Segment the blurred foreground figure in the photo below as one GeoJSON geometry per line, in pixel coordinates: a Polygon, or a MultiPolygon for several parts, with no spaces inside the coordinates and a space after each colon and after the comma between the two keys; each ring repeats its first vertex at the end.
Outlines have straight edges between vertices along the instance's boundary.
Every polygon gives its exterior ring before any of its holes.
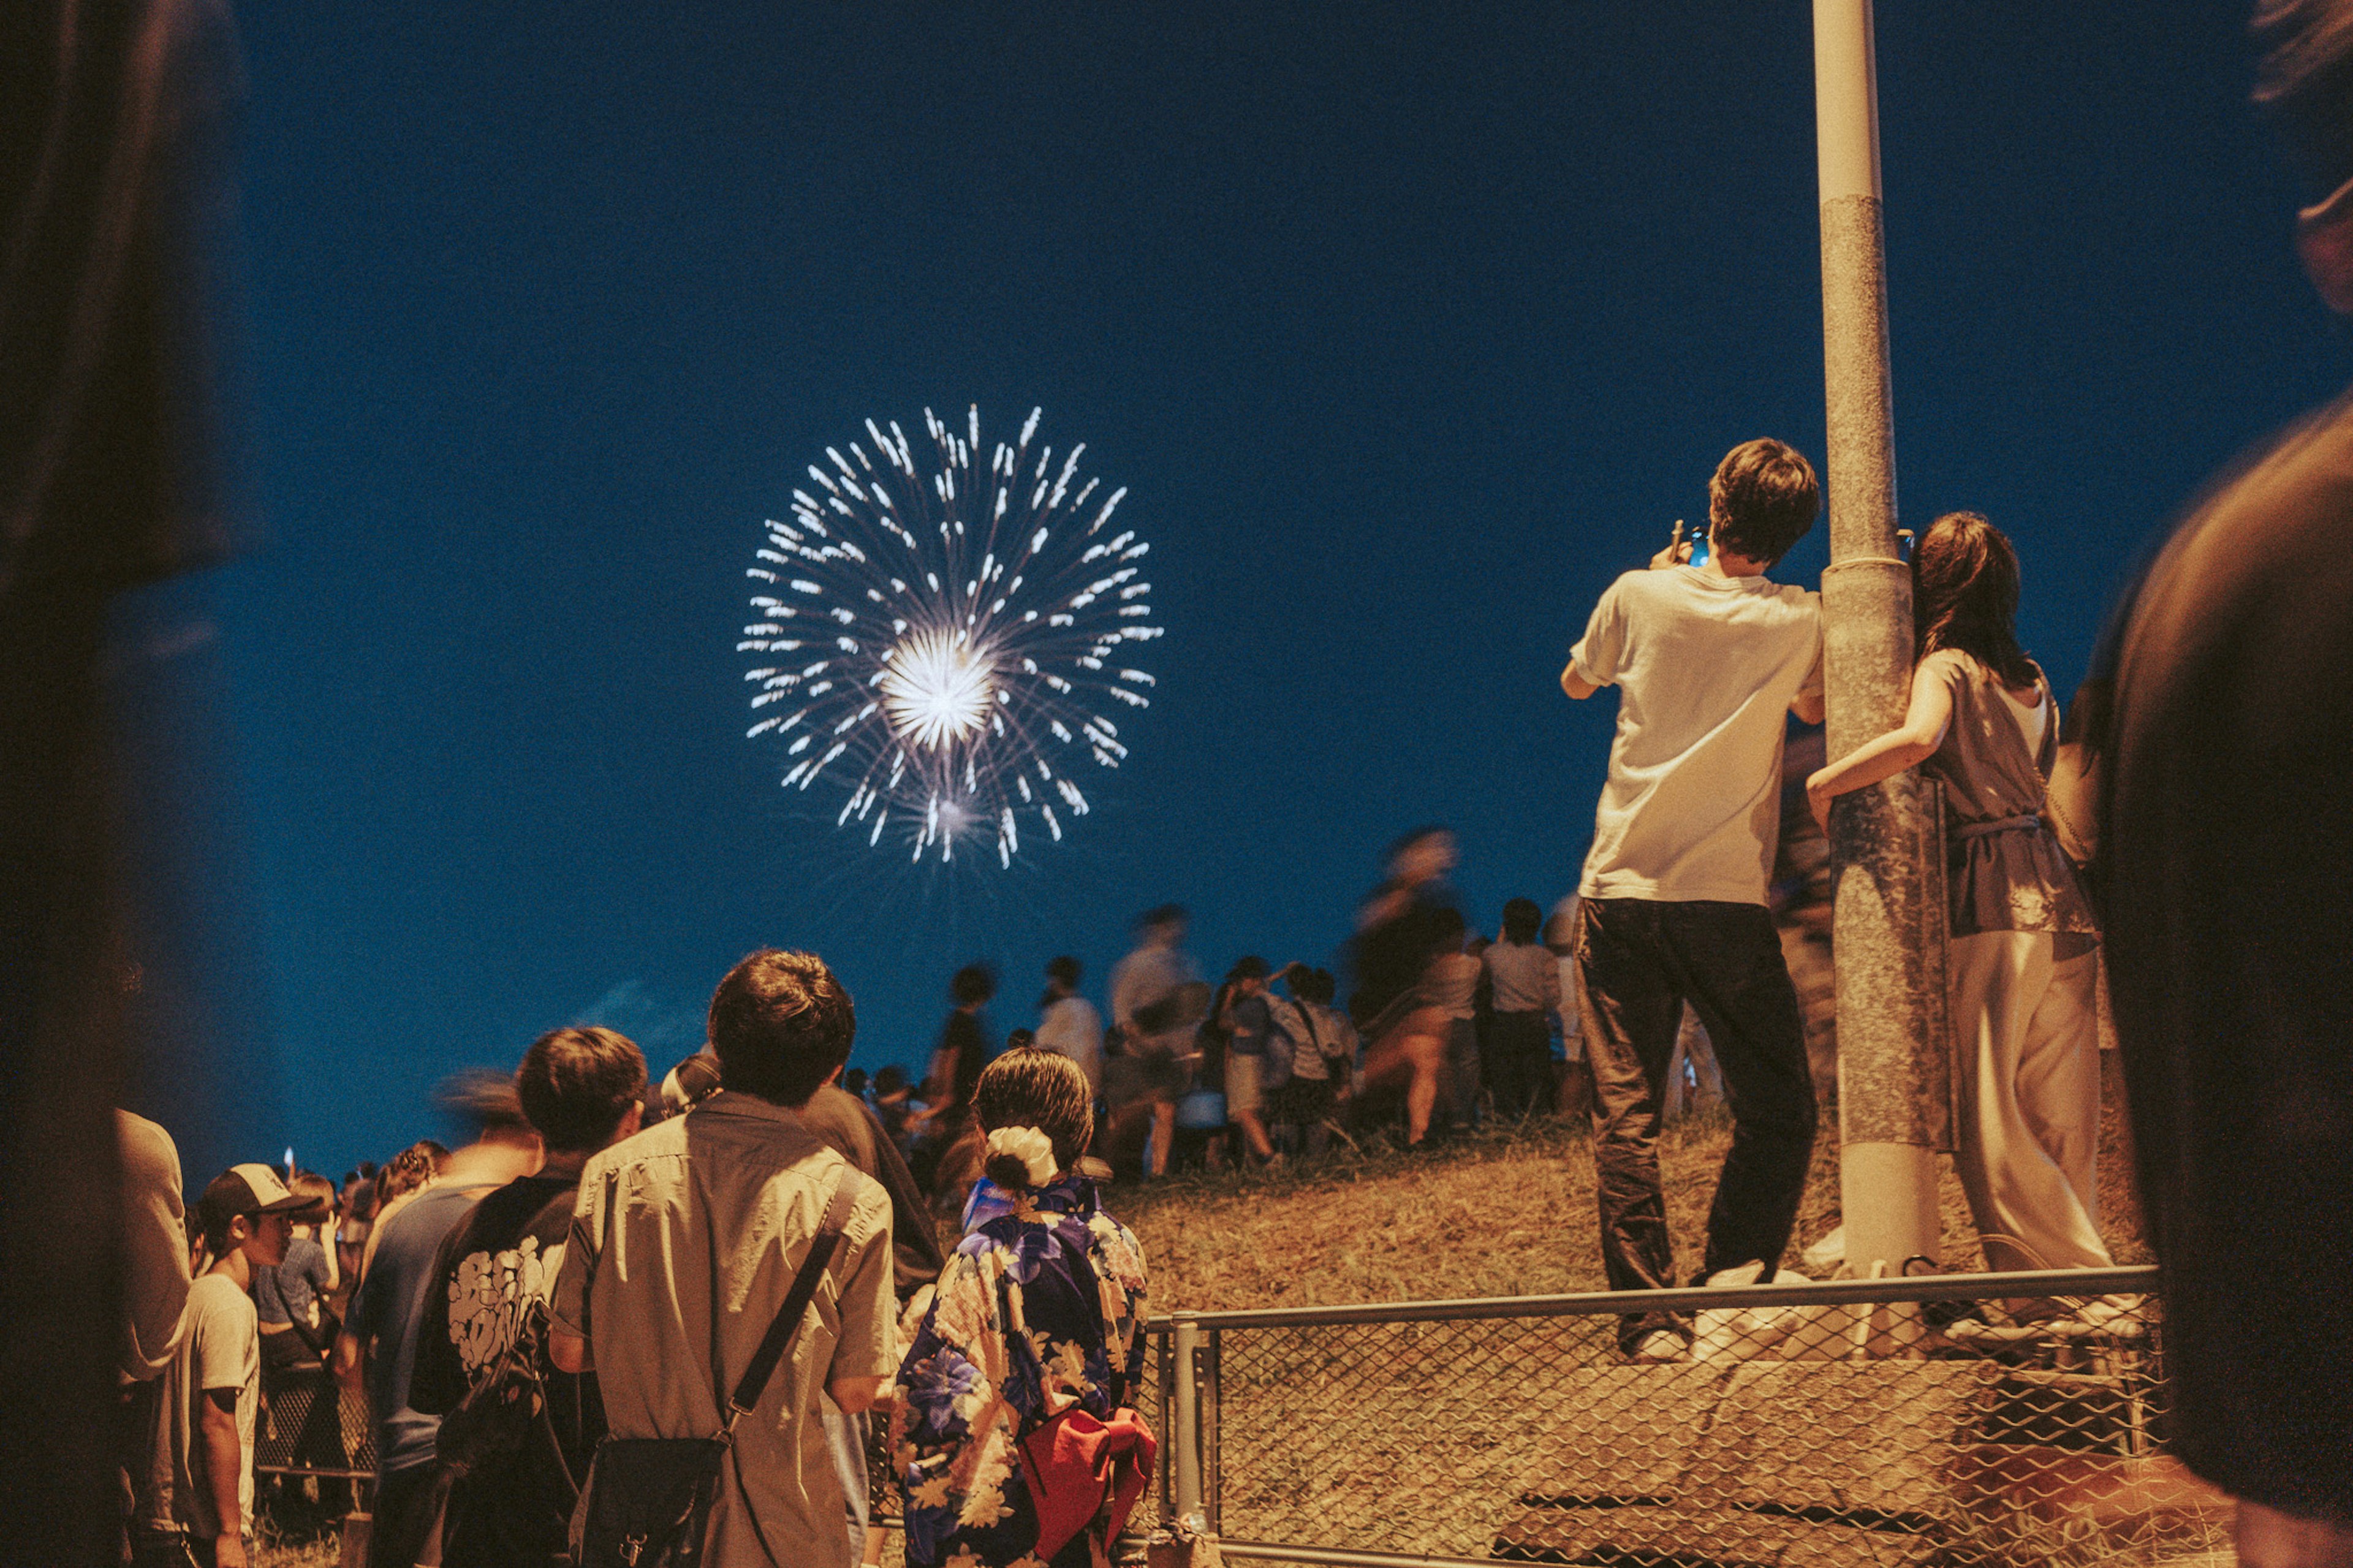
{"type": "MultiPolygon", "coordinates": [[[[2353,756],[2353,399],[2343,399],[2306,421],[2213,492],[2175,535],[2141,588],[2124,637],[2118,670],[2108,817],[2101,839],[2114,1005],[2125,1059],[2145,1206],[2167,1281],[2168,1347],[2178,1390],[2176,1450],[2192,1468],[2240,1498],[2239,1553],[2257,1566],[2353,1563],[2353,1408],[2344,1393],[2353,1308],[2353,993],[2342,973],[2353,939],[2353,818],[2346,808],[2353,756]]],[[[2353,313],[2353,5],[2344,0],[2265,0],[2255,18],[2264,58],[2256,98],[2278,121],[2316,202],[2302,215],[2298,247],[2321,294],[2337,311],[2353,313]]]]}
{"type": "Polygon", "coordinates": [[[202,298],[189,262],[221,167],[211,153],[222,97],[232,82],[226,11],[210,4],[14,0],[0,11],[0,1384],[7,1394],[0,1421],[0,1560],[57,1565],[115,1562],[122,1539],[108,1439],[123,1304],[113,1105],[126,1056],[114,861],[121,838],[100,695],[100,649],[112,595],[217,557],[220,517],[206,487],[209,427],[202,298]]]}

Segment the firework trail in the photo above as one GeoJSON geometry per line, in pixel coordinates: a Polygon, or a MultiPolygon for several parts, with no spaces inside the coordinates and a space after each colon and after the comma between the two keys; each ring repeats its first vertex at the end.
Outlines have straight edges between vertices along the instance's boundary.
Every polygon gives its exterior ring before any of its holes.
{"type": "Polygon", "coordinates": [[[959,840],[994,839],[999,864],[1009,867],[1026,835],[1057,840],[1090,806],[1072,773],[1084,763],[1114,769],[1126,755],[1116,715],[1146,708],[1153,677],[1134,665],[1136,646],[1158,638],[1140,564],[1150,546],[1110,521],[1126,489],[1095,500],[1099,480],[1077,478],[1082,443],[1056,462],[1051,446],[1031,450],[1041,414],[1033,408],[1016,442],[984,449],[976,406],[961,433],[924,410],[931,447],[928,474],[896,421],[827,454],[832,468],[808,467],[814,490],[795,489],[790,521],[771,521],[749,576],[760,584],[738,650],[754,656],[752,708],[764,713],[746,733],[781,747],[784,787],[844,792],[837,826],[903,848],[917,861],[932,847],[949,861],[959,840]]]}

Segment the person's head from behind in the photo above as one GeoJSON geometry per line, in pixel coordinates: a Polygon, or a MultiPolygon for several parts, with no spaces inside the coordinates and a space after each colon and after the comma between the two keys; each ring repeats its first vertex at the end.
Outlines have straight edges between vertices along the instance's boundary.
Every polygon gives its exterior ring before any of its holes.
{"type": "Polygon", "coordinates": [[[522,1147],[536,1145],[540,1139],[523,1111],[512,1074],[488,1068],[467,1068],[444,1080],[436,1092],[436,1101],[462,1136],[476,1143],[522,1147]]]}
{"type": "Polygon", "coordinates": [[[615,1031],[599,1027],[565,1027],[545,1033],[530,1046],[515,1076],[515,1089],[522,1112],[551,1154],[593,1152],[635,1130],[642,1110],[647,1074],[643,1055],[633,1042],[615,1031]]]}
{"type": "Polygon", "coordinates": [[[272,1168],[258,1163],[235,1165],[208,1184],[198,1203],[196,1215],[208,1254],[217,1262],[240,1250],[251,1266],[274,1268],[283,1262],[300,1215],[313,1200],[289,1190],[272,1168]]]}
{"type": "Polygon", "coordinates": [[[959,1010],[976,1010],[992,998],[996,993],[997,982],[994,971],[987,964],[972,964],[960,969],[952,978],[950,987],[952,1002],[959,1010]]]}
{"type": "Polygon", "coordinates": [[[1442,826],[1431,826],[1414,829],[1392,842],[1385,858],[1393,881],[1411,888],[1443,879],[1458,863],[1457,843],[1451,831],[1442,826]]]}
{"type": "Polygon", "coordinates": [[[865,1069],[853,1068],[846,1070],[840,1081],[840,1087],[853,1097],[864,1098],[868,1092],[870,1080],[865,1069]]]}
{"type": "Polygon", "coordinates": [[[1061,955],[1051,960],[1046,968],[1050,994],[1063,996],[1074,994],[1078,990],[1082,973],[1082,966],[1080,960],[1071,955],[1061,955]]]}
{"type": "Polygon", "coordinates": [[[1007,1050],[982,1072],[974,1093],[973,1109],[981,1129],[988,1137],[984,1173],[997,1185],[1009,1188],[1038,1185],[1051,1178],[1040,1151],[1024,1133],[1042,1133],[1054,1170],[1067,1172],[1085,1152],[1092,1136],[1092,1097],[1085,1074],[1075,1062],[1057,1053],[1030,1047],[1007,1050]]]}
{"type": "Polygon", "coordinates": [[[1542,912],[1534,900],[1524,898],[1515,898],[1508,900],[1502,912],[1502,935],[1506,942],[1521,946],[1535,941],[1542,922],[1542,912]]]}
{"type": "Polygon", "coordinates": [[[663,1079],[658,1090],[663,1119],[685,1113],[720,1089],[723,1079],[717,1058],[705,1050],[692,1054],[674,1066],[663,1079]]]}
{"type": "Polygon", "coordinates": [[[408,1146],[382,1166],[375,1176],[375,1202],[378,1209],[398,1198],[420,1189],[432,1180],[448,1156],[448,1150],[438,1142],[427,1138],[408,1146]]]}
{"type": "Polygon", "coordinates": [[[1333,975],[1327,971],[1293,964],[1288,972],[1288,984],[1293,996],[1300,1001],[1324,1005],[1331,1005],[1336,994],[1336,984],[1333,975]]]}
{"type": "Polygon", "coordinates": [[[709,1036],[724,1087],[791,1109],[799,1109],[848,1059],[856,1029],[851,998],[822,960],[811,953],[764,949],[744,958],[718,984],[709,1010],[709,1036]]]}
{"type": "Polygon", "coordinates": [[[1169,903],[1155,907],[1137,918],[1134,927],[1140,946],[1172,948],[1182,942],[1188,926],[1188,913],[1182,905],[1169,903]]]}
{"type": "Polygon", "coordinates": [[[1912,558],[1917,658],[1949,647],[1970,655],[2011,686],[2031,685],[2038,671],[2016,641],[2014,625],[2021,584],[2018,559],[2010,542],[1982,515],[1958,510],[1936,519],[1920,541],[1912,558]]]}
{"type": "Polygon", "coordinates": [[[872,1086],[876,1100],[888,1103],[902,1100],[910,1092],[906,1071],[897,1064],[887,1064],[875,1074],[872,1086]]]}
{"type": "Polygon", "coordinates": [[[1462,950],[1468,932],[1467,923],[1459,910],[1445,907],[1438,911],[1430,923],[1431,941],[1440,952],[1458,952],[1462,950]]]}
{"type": "Polygon", "coordinates": [[[1820,510],[1820,489],[1813,469],[1805,458],[1785,442],[1761,437],[1735,447],[1722,460],[1710,481],[1710,537],[1719,555],[1736,555],[1767,568],[1774,564],[1810,531],[1820,510]]]}
{"type": "Polygon", "coordinates": [[[288,1184],[290,1191],[304,1200],[302,1208],[293,1215],[297,1226],[315,1226],[329,1223],[336,1216],[337,1191],[335,1184],[321,1173],[302,1170],[288,1184]]]}
{"type": "Polygon", "coordinates": [[[2306,203],[2297,218],[2297,252],[2316,289],[2332,310],[2353,315],[2353,4],[2346,0],[2257,0],[2251,23],[2260,55],[2253,100],[2274,129],[2306,203]]]}
{"type": "Polygon", "coordinates": [[[1271,973],[1270,966],[1263,958],[1250,954],[1238,961],[1226,976],[1226,984],[1233,995],[1243,998],[1263,993],[1271,973]]]}

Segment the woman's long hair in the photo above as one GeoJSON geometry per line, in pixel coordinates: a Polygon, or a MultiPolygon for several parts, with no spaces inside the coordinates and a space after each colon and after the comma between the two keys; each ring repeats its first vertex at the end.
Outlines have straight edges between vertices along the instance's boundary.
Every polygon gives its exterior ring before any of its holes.
{"type": "Polygon", "coordinates": [[[2009,539],[1980,514],[1958,510],[1936,519],[1912,556],[1916,660],[1946,647],[1969,654],[2011,688],[2036,685],[2042,672],[2017,642],[2014,626],[2021,578],[2017,555],[2009,539]]]}

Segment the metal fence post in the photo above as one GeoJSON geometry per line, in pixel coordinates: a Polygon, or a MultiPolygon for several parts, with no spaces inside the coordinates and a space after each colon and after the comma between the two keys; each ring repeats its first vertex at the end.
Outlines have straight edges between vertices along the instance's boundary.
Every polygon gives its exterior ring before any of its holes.
{"type": "Polygon", "coordinates": [[[1178,1522],[1198,1529],[1202,1526],[1200,1452],[1198,1443],[1198,1410],[1196,1364],[1198,1331],[1197,1321],[1187,1315],[1174,1319],[1172,1338],[1175,1349],[1174,1392],[1175,1510],[1178,1522]]]}

